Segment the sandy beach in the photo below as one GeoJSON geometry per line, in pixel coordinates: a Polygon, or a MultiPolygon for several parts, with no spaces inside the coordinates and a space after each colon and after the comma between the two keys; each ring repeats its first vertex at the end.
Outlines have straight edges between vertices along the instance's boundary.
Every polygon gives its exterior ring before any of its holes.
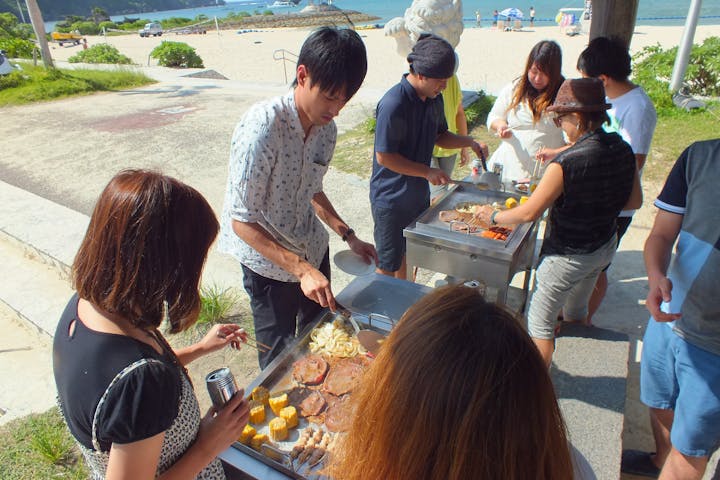
{"type": "MultiPolygon", "coordinates": [[[[185,42],[194,47],[204,62],[205,67],[216,71],[231,80],[269,85],[281,85],[293,80],[295,56],[311,28],[284,28],[280,29],[260,29],[240,34],[233,30],[212,31],[204,35],[179,35],[171,33],[158,37],[142,38],[137,35],[87,37],[89,45],[106,42],[112,45],[139,65],[156,65],[157,61],[148,57],[152,49],[163,41],[185,42]],[[284,55],[289,61],[278,60],[284,55]]],[[[563,48],[563,72],[566,77],[577,76],[575,65],[578,56],[588,43],[588,34],[583,34],[571,37],[561,33],[559,27],[534,27],[515,32],[504,32],[489,28],[471,28],[464,31],[457,49],[460,60],[458,75],[463,89],[470,91],[482,90],[495,94],[522,71],[528,53],[534,44],[543,39],[554,39],[563,48]]],[[[407,71],[407,62],[396,52],[394,39],[385,36],[382,29],[359,30],[367,45],[369,61],[368,73],[358,96],[374,102],[407,71]]],[[[665,48],[676,45],[681,41],[683,26],[637,26],[631,44],[631,52],[636,53],[646,46],[658,44],[665,48]]],[[[707,37],[720,35],[720,25],[697,26],[695,43],[700,43],[707,37]]],[[[82,47],[54,47],[51,51],[55,60],[66,60],[82,47]]]]}

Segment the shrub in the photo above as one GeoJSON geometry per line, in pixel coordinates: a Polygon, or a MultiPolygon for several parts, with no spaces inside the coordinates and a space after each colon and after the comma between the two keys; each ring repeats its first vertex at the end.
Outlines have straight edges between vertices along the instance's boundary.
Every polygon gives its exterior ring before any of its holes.
{"type": "Polygon", "coordinates": [[[77,31],[83,35],[99,35],[100,31],[99,25],[91,21],[82,21],[73,23],[70,29],[72,31],[77,31]]]}
{"type": "Polygon", "coordinates": [[[26,76],[20,71],[14,71],[8,74],[0,76],[0,90],[18,87],[28,82],[26,76]]]}
{"type": "Polygon", "coordinates": [[[132,63],[131,59],[126,56],[121,54],[116,47],[106,44],[99,44],[91,47],[86,50],[83,50],[72,56],[67,60],[71,63],[81,63],[104,64],[128,64],[132,63]]]}
{"type": "Polygon", "coordinates": [[[116,23],[111,21],[102,21],[98,26],[101,33],[103,30],[114,29],[118,29],[118,27],[116,23]]]}
{"type": "Polygon", "coordinates": [[[122,30],[131,31],[136,31],[144,27],[145,23],[149,23],[149,20],[143,19],[137,19],[129,18],[125,17],[123,20],[117,23],[117,28],[122,30]]]}
{"type": "Polygon", "coordinates": [[[193,20],[189,18],[179,17],[171,17],[160,21],[160,22],[164,29],[169,29],[186,26],[193,23],[193,20]]]}
{"type": "Polygon", "coordinates": [[[227,20],[234,20],[246,18],[252,16],[252,14],[248,12],[244,11],[239,11],[241,12],[231,12],[224,18],[227,20]]]}
{"type": "Polygon", "coordinates": [[[5,50],[9,58],[32,58],[32,53],[35,48],[35,44],[28,40],[16,38],[0,38],[0,49],[5,50]]]}
{"type": "Polygon", "coordinates": [[[487,117],[495,101],[495,97],[489,96],[482,90],[478,92],[478,98],[470,105],[465,110],[468,127],[469,130],[479,125],[486,125],[487,117]]]}
{"type": "MultiPolygon", "coordinates": [[[[665,50],[658,45],[646,47],[634,56],[633,80],[645,89],[661,115],[675,109],[669,90],[669,85],[678,47],[665,50]]],[[[684,79],[684,83],[689,89],[692,94],[703,96],[720,96],[720,37],[709,37],[700,45],[693,45],[684,79]]]]}
{"type": "Polygon", "coordinates": [[[184,68],[204,68],[202,59],[196,53],[194,48],[185,43],[179,42],[164,41],[150,53],[151,57],[157,59],[161,66],[184,68]]]}

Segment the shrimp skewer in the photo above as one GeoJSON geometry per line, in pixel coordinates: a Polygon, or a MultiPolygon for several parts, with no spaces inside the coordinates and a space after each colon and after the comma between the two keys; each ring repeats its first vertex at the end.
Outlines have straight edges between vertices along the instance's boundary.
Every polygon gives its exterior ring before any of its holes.
{"type": "Polygon", "coordinates": [[[295,460],[305,449],[307,443],[311,436],[313,432],[313,428],[309,426],[304,429],[295,445],[290,453],[290,457],[291,461],[295,460]]]}
{"type": "Polygon", "coordinates": [[[321,441],[324,435],[324,431],[321,429],[317,429],[300,455],[298,459],[298,466],[302,465],[311,455],[314,451],[316,447],[321,441]]]}
{"type": "Polygon", "coordinates": [[[332,435],[328,433],[323,436],[322,440],[319,445],[315,448],[310,457],[308,463],[309,469],[314,467],[323,460],[328,450],[328,447],[333,439],[332,435]]]}

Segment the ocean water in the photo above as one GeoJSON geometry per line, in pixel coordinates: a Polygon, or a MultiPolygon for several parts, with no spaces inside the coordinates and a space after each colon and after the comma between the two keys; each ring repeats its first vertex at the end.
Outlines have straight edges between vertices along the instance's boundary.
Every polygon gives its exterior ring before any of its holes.
{"type": "MultiPolygon", "coordinates": [[[[520,8],[527,18],[530,6],[534,6],[536,11],[536,25],[541,26],[555,25],[555,18],[560,8],[582,8],[585,3],[581,0],[463,0],[463,16],[467,27],[476,24],[475,12],[480,11],[482,26],[489,26],[492,21],[492,12],[496,9],[501,10],[508,7],[520,8]]],[[[160,20],[172,17],[194,18],[202,14],[211,18],[215,16],[219,18],[224,17],[233,12],[251,12],[268,10],[272,0],[242,0],[217,6],[156,12],[141,12],[126,16],[151,20],[160,20]]],[[[638,8],[638,17],[636,21],[637,25],[683,25],[690,5],[690,0],[640,0],[638,8]]],[[[402,16],[412,0],[332,0],[335,5],[343,9],[354,10],[380,17],[375,23],[383,24],[394,17],[402,16]]],[[[720,24],[720,0],[703,0],[700,15],[700,24],[720,24]]],[[[277,15],[298,12],[307,5],[307,0],[302,0],[297,7],[270,8],[277,15]]],[[[46,29],[51,32],[56,22],[46,22],[46,29]]],[[[111,16],[111,20],[122,20],[123,16],[111,16]]],[[[322,0],[314,0],[318,3],[322,0]]]]}

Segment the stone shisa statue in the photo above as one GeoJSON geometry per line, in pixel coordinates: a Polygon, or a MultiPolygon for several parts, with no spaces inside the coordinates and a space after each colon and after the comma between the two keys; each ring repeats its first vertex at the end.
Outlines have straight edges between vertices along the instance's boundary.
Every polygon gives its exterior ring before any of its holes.
{"type": "Polygon", "coordinates": [[[433,33],[445,39],[456,49],[463,31],[462,10],[462,0],[413,0],[412,4],[405,12],[404,16],[391,19],[385,26],[384,31],[386,36],[394,37],[397,43],[396,48],[401,56],[406,57],[422,33],[433,33]]]}

